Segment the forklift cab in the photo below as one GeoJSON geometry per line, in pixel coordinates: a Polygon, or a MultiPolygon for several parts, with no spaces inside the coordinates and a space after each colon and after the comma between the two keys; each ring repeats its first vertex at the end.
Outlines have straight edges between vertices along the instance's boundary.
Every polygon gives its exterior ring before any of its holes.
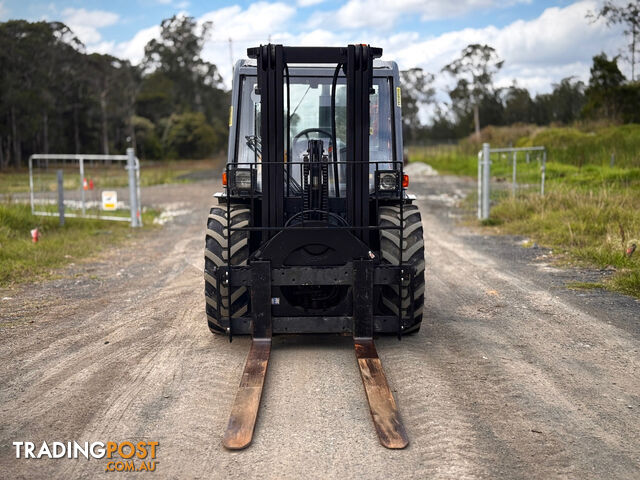
{"type": "MultiPolygon", "coordinates": [[[[289,76],[284,85],[285,121],[285,162],[292,162],[290,169],[291,179],[298,179],[302,175],[300,170],[308,151],[308,141],[314,139],[323,141],[323,155],[338,161],[338,169],[329,168],[329,196],[344,196],[346,191],[346,163],[347,141],[346,129],[347,103],[347,87],[344,72],[340,70],[335,81],[335,103],[332,109],[332,97],[335,66],[313,66],[293,66],[288,68],[289,76]],[[333,131],[332,112],[335,112],[335,147],[333,143],[333,131]],[[290,126],[287,133],[286,124],[288,119],[290,126]]],[[[369,96],[369,160],[369,192],[374,193],[376,185],[376,170],[397,170],[397,161],[402,160],[401,109],[401,98],[397,63],[373,60],[373,89],[369,96]]],[[[230,138],[228,154],[228,163],[242,168],[243,164],[257,164],[261,162],[261,96],[259,92],[255,61],[241,60],[236,63],[234,74],[233,106],[230,113],[230,138]]],[[[258,169],[256,177],[257,190],[262,191],[261,173],[258,169]]],[[[299,194],[301,190],[295,188],[288,193],[299,194]]]]}

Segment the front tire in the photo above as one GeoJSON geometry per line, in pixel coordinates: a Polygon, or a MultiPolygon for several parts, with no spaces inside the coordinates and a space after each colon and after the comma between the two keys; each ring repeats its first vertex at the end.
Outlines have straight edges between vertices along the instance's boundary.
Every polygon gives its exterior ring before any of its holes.
{"type": "MultiPolygon", "coordinates": [[[[233,231],[230,237],[227,227],[227,206],[212,207],[208,216],[205,246],[205,266],[204,270],[206,311],[208,326],[213,334],[225,334],[229,321],[222,318],[234,317],[240,317],[247,314],[249,306],[249,292],[245,286],[229,288],[221,284],[218,289],[215,275],[217,268],[232,265],[246,265],[249,257],[249,238],[248,231],[233,231]],[[220,296],[220,305],[218,301],[218,292],[220,296]]],[[[250,218],[250,210],[244,206],[232,204],[229,209],[229,225],[233,228],[240,228],[249,226],[250,218]]]]}
{"type": "MultiPolygon", "coordinates": [[[[415,274],[413,278],[413,285],[406,279],[400,290],[398,285],[383,285],[380,301],[382,310],[394,315],[398,315],[398,304],[400,303],[402,311],[402,317],[407,318],[411,316],[411,288],[414,287],[413,318],[409,320],[409,324],[404,326],[403,334],[419,332],[423,314],[425,282],[424,277],[425,266],[423,230],[419,209],[414,205],[403,205],[403,242],[400,241],[401,230],[392,229],[380,230],[380,244],[382,259],[393,265],[400,265],[400,253],[402,253],[402,262],[407,263],[415,268],[415,274]]],[[[379,226],[386,227],[397,227],[401,225],[400,206],[381,206],[379,212],[379,226]]]]}

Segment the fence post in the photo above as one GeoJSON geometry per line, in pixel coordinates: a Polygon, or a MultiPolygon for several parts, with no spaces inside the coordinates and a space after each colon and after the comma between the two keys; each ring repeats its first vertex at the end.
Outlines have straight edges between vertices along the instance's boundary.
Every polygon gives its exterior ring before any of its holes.
{"type": "Polygon", "coordinates": [[[129,184],[130,210],[131,214],[131,227],[141,227],[140,215],[140,211],[138,203],[138,194],[136,168],[136,162],[135,153],[133,148],[127,148],[127,165],[129,184]]]}
{"type": "Polygon", "coordinates": [[[57,180],[58,200],[58,204],[59,222],[60,226],[64,226],[65,222],[64,211],[65,211],[64,202],[64,197],[63,174],[63,170],[59,169],[57,172],[57,180]]]}
{"type": "Polygon", "coordinates": [[[517,166],[517,152],[515,151],[513,152],[512,169],[512,195],[515,199],[516,193],[516,182],[517,176],[516,172],[517,166]]]}
{"type": "Polygon", "coordinates": [[[34,193],[33,172],[33,156],[32,154],[29,158],[29,175],[30,195],[31,213],[34,214],[35,210],[34,202],[35,198],[34,193]]]}
{"type": "Polygon", "coordinates": [[[543,151],[542,165],[541,178],[541,196],[544,196],[545,190],[546,165],[547,153],[545,148],[543,151]]]}
{"type": "Polygon", "coordinates": [[[140,178],[140,164],[139,160],[136,155],[134,158],[135,162],[136,182],[136,192],[137,194],[136,199],[138,211],[138,216],[137,214],[138,222],[138,226],[141,227],[143,226],[141,214],[141,209],[142,209],[141,205],[140,178]]]}
{"type": "Polygon", "coordinates": [[[84,160],[81,156],[79,159],[80,182],[81,194],[81,209],[83,217],[86,214],[85,183],[84,160]]]}
{"type": "Polygon", "coordinates": [[[477,169],[478,167],[477,178],[477,218],[482,220],[482,164],[483,152],[478,150],[478,162],[477,169]]]}
{"type": "Polygon", "coordinates": [[[491,163],[490,158],[490,143],[483,143],[483,158],[482,181],[482,220],[488,219],[490,214],[490,166],[491,163]]]}

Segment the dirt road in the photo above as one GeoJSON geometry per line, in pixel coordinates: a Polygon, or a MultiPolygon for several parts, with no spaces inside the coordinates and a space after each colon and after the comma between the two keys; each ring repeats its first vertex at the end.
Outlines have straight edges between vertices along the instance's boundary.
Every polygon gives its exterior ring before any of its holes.
{"type": "Polygon", "coordinates": [[[156,473],[139,473],[139,477],[224,479],[431,478],[640,478],[640,303],[627,297],[601,292],[576,293],[563,287],[566,280],[601,273],[558,270],[546,264],[545,250],[523,249],[514,238],[485,237],[458,226],[452,199],[474,185],[449,177],[431,177],[414,186],[426,226],[427,296],[422,332],[404,339],[381,338],[376,343],[412,442],[405,451],[389,451],[381,447],[374,432],[350,339],[338,337],[276,337],[253,446],[243,452],[225,452],[220,443],[250,341],[246,338],[227,339],[211,335],[205,324],[202,274],[204,222],[215,186],[212,182],[146,188],[143,200],[170,208],[177,215],[164,227],[95,260],[66,268],[64,278],[0,294],[0,475],[4,478],[94,478],[105,472],[106,460],[16,459],[13,441],[159,441],[156,473]]]}

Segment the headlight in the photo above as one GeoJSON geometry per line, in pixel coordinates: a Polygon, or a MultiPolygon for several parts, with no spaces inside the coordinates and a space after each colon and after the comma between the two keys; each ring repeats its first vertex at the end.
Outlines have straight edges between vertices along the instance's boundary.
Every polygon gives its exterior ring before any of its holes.
{"type": "Polygon", "coordinates": [[[396,171],[386,171],[378,170],[376,173],[377,178],[376,185],[378,191],[383,192],[388,192],[397,191],[399,187],[399,173],[396,171]]]}
{"type": "Polygon", "coordinates": [[[254,182],[253,180],[255,176],[252,169],[248,168],[237,168],[229,171],[229,186],[233,194],[248,193],[252,191],[254,187],[254,182]]]}

